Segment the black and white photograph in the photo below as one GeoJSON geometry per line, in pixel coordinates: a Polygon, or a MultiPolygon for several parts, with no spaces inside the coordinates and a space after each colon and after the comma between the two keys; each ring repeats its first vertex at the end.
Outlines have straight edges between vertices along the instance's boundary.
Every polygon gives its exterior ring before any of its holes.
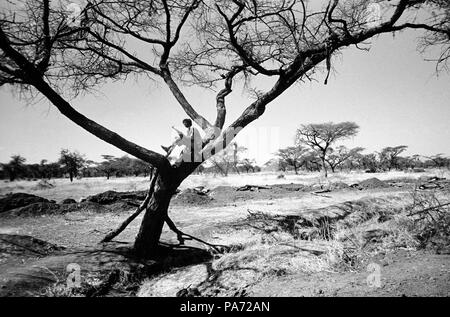
{"type": "Polygon", "coordinates": [[[87,297],[144,298],[162,303],[167,312],[196,312],[208,315],[226,312],[279,312],[280,300],[325,297],[450,297],[450,0],[0,0],[0,298],[62,298],[87,297]]]}

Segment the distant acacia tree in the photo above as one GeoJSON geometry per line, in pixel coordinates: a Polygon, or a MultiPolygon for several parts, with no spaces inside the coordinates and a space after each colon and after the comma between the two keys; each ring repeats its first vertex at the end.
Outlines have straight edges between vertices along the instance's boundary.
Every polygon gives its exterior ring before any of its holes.
{"type": "Polygon", "coordinates": [[[116,161],[117,158],[111,155],[102,155],[103,160],[104,159],[98,166],[99,170],[104,173],[107,179],[109,180],[110,176],[117,170],[116,161]]]}
{"type": "Polygon", "coordinates": [[[217,173],[219,173],[223,176],[228,176],[229,172],[233,169],[239,174],[239,171],[237,166],[239,161],[239,153],[245,152],[247,148],[238,146],[236,142],[234,142],[217,154],[208,161],[213,166],[217,173]]]}
{"type": "Polygon", "coordinates": [[[285,172],[287,170],[288,166],[288,165],[284,160],[280,159],[278,159],[276,163],[277,167],[277,170],[280,171],[285,172]]]}
{"type": "Polygon", "coordinates": [[[247,158],[244,158],[239,161],[239,167],[240,167],[247,173],[251,172],[250,171],[254,172],[259,170],[259,168],[256,164],[255,160],[247,158]]]}
{"type": "Polygon", "coordinates": [[[238,165],[241,159],[240,154],[247,151],[247,148],[240,146],[238,146],[237,142],[234,142],[231,144],[233,148],[233,165],[235,170],[237,174],[240,174],[239,170],[238,165]]]}
{"type": "Polygon", "coordinates": [[[338,146],[336,149],[330,148],[329,152],[325,159],[328,164],[330,167],[333,173],[335,172],[336,168],[342,165],[358,155],[359,154],[365,149],[361,147],[359,147],[348,149],[347,147],[343,146],[338,146]]]}
{"type": "Polygon", "coordinates": [[[67,149],[62,149],[60,153],[59,163],[62,167],[65,172],[69,174],[69,178],[72,183],[74,176],[75,178],[78,174],[80,169],[84,166],[85,162],[85,160],[83,156],[76,152],[72,152],[67,149]]]}
{"type": "Polygon", "coordinates": [[[295,174],[298,174],[298,169],[302,167],[305,163],[305,154],[309,151],[303,147],[299,145],[297,146],[291,146],[281,149],[280,148],[276,154],[279,158],[279,159],[285,163],[285,165],[290,166],[294,169],[295,174]]]}
{"type": "Polygon", "coordinates": [[[397,168],[401,170],[405,170],[412,169],[416,166],[416,162],[414,158],[410,156],[403,157],[399,156],[397,160],[397,168]]]}
{"type": "Polygon", "coordinates": [[[39,167],[40,177],[43,178],[50,178],[50,174],[48,168],[48,160],[46,159],[42,159],[40,162],[39,167]]]}
{"type": "Polygon", "coordinates": [[[358,162],[361,168],[365,169],[367,173],[368,172],[375,172],[379,169],[379,164],[377,156],[375,153],[370,153],[368,154],[362,154],[359,158],[358,162]]]}
{"type": "Polygon", "coordinates": [[[26,174],[26,167],[24,163],[27,162],[25,158],[19,155],[12,155],[11,158],[10,162],[6,164],[2,164],[4,170],[8,176],[10,181],[13,181],[17,178],[26,174]]]}
{"type": "Polygon", "coordinates": [[[393,168],[398,168],[399,166],[399,155],[403,152],[409,147],[405,145],[399,145],[401,146],[390,147],[386,147],[382,149],[379,155],[380,157],[380,162],[381,166],[389,170],[389,171],[393,168]]]}
{"type": "Polygon", "coordinates": [[[117,157],[110,155],[102,155],[103,161],[98,164],[98,170],[103,173],[108,180],[113,174],[117,177],[124,176],[128,176],[132,175],[137,176],[143,174],[145,178],[148,175],[152,173],[153,167],[149,164],[141,160],[135,159],[128,156],[117,157]]]}
{"type": "Polygon", "coordinates": [[[421,167],[425,164],[421,161],[421,155],[417,154],[416,154],[411,157],[413,162],[412,163],[414,168],[421,167]]]}
{"type": "Polygon", "coordinates": [[[435,166],[439,168],[447,166],[448,167],[450,167],[450,158],[446,157],[445,158],[443,153],[439,153],[432,156],[426,157],[428,158],[433,162],[435,166]]]}
{"type": "Polygon", "coordinates": [[[442,48],[443,53],[438,56],[438,65],[444,65],[450,53],[448,1],[438,0],[419,0],[375,1],[380,7],[380,16],[371,14],[366,0],[345,1],[331,0],[309,6],[306,0],[277,1],[257,0],[157,0],[115,1],[89,0],[78,16],[68,16],[62,1],[17,0],[4,2],[0,9],[0,85],[10,84],[22,92],[39,93],[49,100],[63,115],[88,132],[125,152],[154,166],[157,170],[150,197],[145,203],[145,213],[135,243],[136,256],[151,257],[158,255],[159,240],[165,221],[178,234],[168,216],[168,206],[179,185],[204,161],[227,146],[241,130],[264,114],[267,106],[296,83],[325,77],[327,81],[334,57],[353,45],[359,47],[379,34],[396,32],[408,29],[418,29],[424,32],[424,45],[442,48]],[[205,132],[201,162],[185,162],[173,167],[165,156],[136,144],[85,116],[70,104],[68,97],[88,91],[105,82],[129,78],[133,75],[159,80],[167,86],[183,110],[205,132]],[[209,120],[197,112],[195,105],[183,93],[181,84],[216,89],[217,94],[210,104],[216,109],[215,119],[209,120]],[[225,100],[238,80],[253,93],[254,99],[243,105],[242,113],[224,128],[227,112],[225,100]],[[254,85],[262,82],[254,78],[269,78],[272,86],[263,91],[254,85]]]}
{"type": "Polygon", "coordinates": [[[81,168],[81,173],[82,177],[94,177],[99,176],[99,172],[98,165],[100,164],[92,160],[86,160],[84,163],[82,170],[81,168]]]}
{"type": "Polygon", "coordinates": [[[296,137],[296,144],[303,144],[308,146],[312,149],[317,152],[322,163],[322,167],[326,178],[328,174],[326,161],[331,149],[331,146],[337,141],[349,138],[356,135],[358,133],[359,127],[355,122],[343,122],[339,123],[327,122],[329,123],[303,125],[297,130],[296,137]]]}
{"type": "Polygon", "coordinates": [[[321,169],[322,163],[320,158],[316,151],[312,150],[304,154],[304,158],[303,156],[305,163],[304,165],[305,169],[311,172],[320,171],[321,169]]]}
{"type": "Polygon", "coordinates": [[[145,177],[147,177],[147,175],[152,175],[153,171],[153,166],[141,160],[137,159],[132,159],[131,168],[132,172],[136,177],[140,175],[142,175],[145,177]]]}

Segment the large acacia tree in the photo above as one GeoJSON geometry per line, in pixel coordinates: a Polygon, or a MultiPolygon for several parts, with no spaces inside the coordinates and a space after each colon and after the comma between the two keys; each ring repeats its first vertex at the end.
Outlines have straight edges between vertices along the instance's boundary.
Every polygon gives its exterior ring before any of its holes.
{"type": "Polygon", "coordinates": [[[263,114],[267,105],[296,83],[314,79],[320,71],[329,72],[332,67],[332,57],[352,45],[359,45],[376,35],[410,29],[422,29],[423,45],[439,45],[443,52],[438,58],[441,65],[445,65],[449,55],[449,6],[447,0],[401,0],[395,1],[337,0],[323,1],[287,0],[272,1],[264,0],[135,0],[89,0],[77,11],[67,12],[66,5],[60,1],[40,0],[11,0],[1,4],[0,29],[0,85],[9,84],[25,92],[38,93],[46,97],[62,114],[93,135],[154,166],[157,170],[150,184],[149,197],[141,206],[146,210],[135,243],[136,254],[144,258],[157,255],[160,234],[165,221],[173,228],[173,224],[167,216],[170,199],[181,182],[192,173],[201,162],[188,162],[172,167],[166,157],[132,142],[85,116],[71,105],[69,97],[88,90],[110,80],[126,79],[130,74],[164,82],[187,115],[205,131],[202,162],[229,144],[238,132],[263,114]],[[217,109],[216,117],[209,120],[196,111],[195,100],[187,100],[183,92],[185,84],[217,89],[217,96],[210,104],[217,109]],[[228,127],[224,127],[226,116],[226,99],[237,81],[245,81],[247,86],[255,92],[255,98],[246,105],[232,105],[244,108],[240,116],[232,120],[228,127]],[[272,86],[266,92],[253,87],[251,78],[271,78],[272,86]],[[367,8],[369,4],[379,8],[380,17],[367,8]]]}
{"type": "Polygon", "coordinates": [[[306,162],[305,157],[308,153],[308,150],[298,145],[299,146],[290,146],[285,148],[279,149],[277,153],[276,154],[282,162],[286,164],[288,166],[292,166],[294,169],[295,174],[298,174],[298,169],[302,167],[306,162]]]}
{"type": "Polygon", "coordinates": [[[336,141],[343,140],[354,136],[358,133],[359,127],[355,122],[343,122],[339,123],[327,122],[328,123],[302,125],[296,132],[296,144],[303,144],[308,146],[315,151],[316,151],[322,163],[322,168],[326,178],[328,174],[326,164],[331,151],[333,151],[331,147],[336,141]]]}
{"type": "Polygon", "coordinates": [[[407,150],[408,146],[404,145],[398,145],[400,146],[391,147],[387,147],[383,148],[379,154],[381,166],[386,168],[390,171],[393,168],[398,168],[399,155],[406,150],[407,150]]]}

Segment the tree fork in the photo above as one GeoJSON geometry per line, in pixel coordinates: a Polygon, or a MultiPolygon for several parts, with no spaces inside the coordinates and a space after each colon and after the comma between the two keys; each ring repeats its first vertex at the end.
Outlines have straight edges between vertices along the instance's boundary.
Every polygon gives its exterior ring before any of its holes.
{"type": "Polygon", "coordinates": [[[150,186],[146,196],[144,200],[141,204],[135,211],[135,212],[124,221],[122,223],[118,228],[112,231],[105,236],[101,241],[102,243],[104,242],[108,242],[115,238],[117,236],[136,218],[141,212],[147,208],[148,204],[153,193],[157,177],[158,177],[158,171],[156,171],[151,180],[150,186]]]}
{"type": "MultiPolygon", "coordinates": [[[[160,238],[165,221],[173,231],[184,241],[182,235],[192,238],[192,236],[185,234],[178,230],[168,216],[168,209],[170,201],[174,194],[176,189],[186,177],[190,175],[201,162],[185,162],[178,166],[174,166],[167,170],[159,170],[158,176],[155,180],[155,184],[152,196],[147,206],[146,211],[142,220],[138,235],[136,237],[134,245],[134,252],[137,257],[146,259],[157,258],[161,255],[159,243],[160,238]]],[[[205,243],[205,242],[195,237],[195,240],[205,243]]]]}

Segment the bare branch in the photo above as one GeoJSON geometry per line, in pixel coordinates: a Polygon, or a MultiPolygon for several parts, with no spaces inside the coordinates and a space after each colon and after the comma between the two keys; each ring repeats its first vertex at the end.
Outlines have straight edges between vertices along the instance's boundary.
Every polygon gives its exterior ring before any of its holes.
{"type": "Polygon", "coordinates": [[[235,66],[224,76],[225,80],[225,87],[221,90],[219,92],[216,97],[216,103],[217,113],[216,120],[214,125],[222,130],[225,120],[226,114],[225,97],[232,92],[232,85],[233,77],[239,72],[245,68],[243,66],[235,66]]]}
{"type": "Polygon", "coordinates": [[[0,28],[0,47],[2,51],[18,65],[23,72],[24,80],[35,87],[53,103],[62,114],[78,125],[99,138],[140,159],[141,159],[163,170],[167,170],[169,163],[165,157],[157,153],[139,146],[125,139],[116,133],[89,119],[77,111],[45,82],[41,74],[34,65],[29,62],[26,58],[11,46],[1,27],[0,28]]]}

